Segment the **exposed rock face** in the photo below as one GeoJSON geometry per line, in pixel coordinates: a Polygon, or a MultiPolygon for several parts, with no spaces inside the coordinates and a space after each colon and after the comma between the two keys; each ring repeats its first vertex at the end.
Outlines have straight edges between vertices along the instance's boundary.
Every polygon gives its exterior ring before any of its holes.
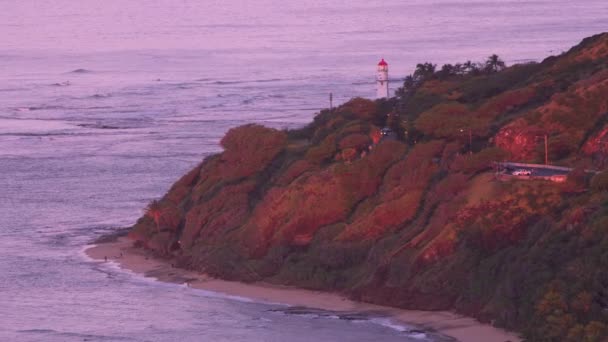
{"type": "MultiPolygon", "coordinates": [[[[585,144],[583,148],[584,153],[591,156],[598,156],[599,158],[606,159],[608,156],[608,126],[605,126],[601,131],[597,133],[588,140],[585,144]]],[[[608,113],[605,114],[608,116],[608,113]]]]}
{"type": "Polygon", "coordinates": [[[608,61],[607,34],[589,39],[562,56],[549,58],[542,63],[511,67],[502,72],[479,75],[456,75],[447,80],[432,79],[404,98],[374,101],[358,98],[316,116],[313,123],[299,130],[283,131],[252,125],[231,129],[222,140],[223,152],[208,158],[173,185],[169,192],[159,201],[160,211],[141,218],[129,234],[134,240],[164,256],[174,257],[181,266],[197,269],[219,277],[245,281],[260,280],[342,292],[360,300],[418,309],[452,309],[523,332],[531,340],[597,341],[608,334],[605,295],[608,291],[606,230],[608,219],[605,173],[593,177],[591,189],[585,168],[605,166],[608,153],[608,61]],[[562,185],[535,181],[497,181],[491,169],[495,161],[542,162],[545,134],[548,138],[550,161],[577,168],[562,185]],[[381,128],[387,126],[402,130],[404,141],[381,140],[381,128]]]}
{"type": "Polygon", "coordinates": [[[542,142],[544,130],[538,126],[530,125],[523,119],[519,119],[502,128],[495,137],[495,145],[508,152],[510,160],[531,161],[538,159],[540,147],[542,142]]]}
{"type": "MultiPolygon", "coordinates": [[[[545,104],[527,112],[521,117],[500,129],[494,139],[497,146],[509,152],[511,159],[526,161],[541,161],[544,154],[544,135],[548,135],[549,160],[556,161],[576,152],[585,141],[586,136],[597,126],[606,122],[608,110],[608,98],[603,94],[608,94],[608,71],[601,71],[588,78],[579,81],[573,84],[564,91],[555,93],[545,104]]],[[[597,141],[590,140],[583,150],[589,154],[599,151],[599,142],[602,138],[596,134],[597,141]]]]}

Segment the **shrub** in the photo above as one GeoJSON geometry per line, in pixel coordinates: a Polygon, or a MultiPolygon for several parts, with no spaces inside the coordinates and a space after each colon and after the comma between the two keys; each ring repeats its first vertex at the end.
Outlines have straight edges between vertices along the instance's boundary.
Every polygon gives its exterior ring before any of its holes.
{"type": "Polygon", "coordinates": [[[603,191],[608,191],[608,171],[604,171],[599,173],[594,176],[591,180],[591,181],[590,185],[593,190],[598,192],[603,191]]]}
{"type": "Polygon", "coordinates": [[[248,181],[232,185],[224,186],[216,193],[212,197],[202,200],[190,209],[185,216],[184,228],[181,237],[182,246],[187,249],[191,248],[194,243],[201,237],[207,243],[214,240],[213,239],[218,232],[228,229],[232,229],[239,226],[246,217],[249,211],[249,195],[254,189],[256,185],[253,181],[248,181]]]}
{"type": "Polygon", "coordinates": [[[315,167],[306,160],[297,160],[288,166],[287,170],[280,175],[278,181],[277,179],[277,184],[282,185],[287,185],[304,173],[314,168],[315,167]]]}
{"type": "Polygon", "coordinates": [[[353,161],[358,155],[358,153],[356,149],[354,148],[346,148],[341,151],[340,156],[341,159],[348,162],[353,161]]]}
{"type": "Polygon", "coordinates": [[[287,136],[284,132],[254,124],[251,124],[230,129],[221,141],[221,145],[226,149],[220,156],[220,162],[215,173],[225,180],[230,180],[248,176],[260,171],[266,167],[285,147],[287,142],[287,136]]]}
{"type": "Polygon", "coordinates": [[[362,149],[367,147],[371,142],[370,137],[364,134],[357,133],[355,134],[351,134],[345,137],[340,140],[339,145],[340,149],[345,149],[349,148],[362,149]]]}
{"type": "Polygon", "coordinates": [[[495,118],[503,114],[527,103],[535,97],[536,93],[535,89],[529,87],[511,91],[507,91],[489,99],[477,110],[477,115],[491,118],[495,118]]]}
{"type": "Polygon", "coordinates": [[[561,184],[561,188],[563,192],[571,193],[581,192],[588,188],[589,180],[589,176],[583,168],[575,168],[568,174],[565,182],[561,184]]]}
{"type": "Polygon", "coordinates": [[[285,144],[286,136],[285,132],[255,124],[250,124],[230,129],[220,141],[221,146],[228,151],[254,151],[263,148],[273,148],[285,144]]]}
{"type": "Polygon", "coordinates": [[[469,110],[467,106],[457,103],[445,103],[434,107],[420,115],[420,116],[415,122],[415,127],[424,133],[424,134],[440,138],[467,140],[469,130],[476,136],[482,136],[486,134],[489,128],[489,119],[476,115],[469,110]]]}
{"type": "Polygon", "coordinates": [[[508,153],[497,147],[490,147],[472,155],[458,155],[450,166],[450,170],[452,171],[468,173],[475,173],[489,169],[493,167],[493,163],[503,161],[506,157],[508,153]]]}
{"type": "Polygon", "coordinates": [[[468,102],[474,103],[480,100],[495,96],[505,91],[525,84],[534,74],[540,70],[542,66],[537,63],[528,63],[524,64],[515,65],[500,72],[478,77],[473,77],[464,82],[460,89],[463,93],[462,99],[468,102]]]}
{"type": "Polygon", "coordinates": [[[405,223],[413,219],[419,208],[423,192],[422,190],[408,191],[402,196],[390,201],[385,201],[376,207],[370,214],[363,217],[358,221],[346,227],[344,231],[337,239],[341,241],[365,241],[369,239],[376,239],[397,226],[405,223]]]}
{"type": "Polygon", "coordinates": [[[366,99],[359,97],[352,99],[341,106],[336,110],[340,113],[344,113],[349,115],[353,115],[355,118],[360,119],[367,121],[371,121],[376,120],[378,116],[382,116],[377,111],[377,107],[375,102],[371,100],[366,99]]]}
{"type": "Polygon", "coordinates": [[[337,150],[336,145],[336,134],[331,134],[324,139],[319,145],[311,147],[306,153],[305,157],[310,163],[317,164],[321,164],[331,159],[335,154],[337,150]]]}

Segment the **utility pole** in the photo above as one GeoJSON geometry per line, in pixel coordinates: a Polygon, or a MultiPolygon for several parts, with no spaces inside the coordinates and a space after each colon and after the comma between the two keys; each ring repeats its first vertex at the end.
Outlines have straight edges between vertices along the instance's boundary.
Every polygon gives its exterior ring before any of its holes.
{"type": "Polygon", "coordinates": [[[549,165],[549,139],[547,138],[547,134],[545,134],[545,165],[549,165]]]}
{"type": "Polygon", "coordinates": [[[472,155],[472,130],[473,129],[469,128],[469,154],[472,155]]]}
{"type": "MultiPolygon", "coordinates": [[[[469,155],[472,155],[472,130],[469,126],[468,130],[469,144],[469,155]]],[[[462,133],[463,133],[466,131],[463,129],[458,130],[462,133]]]]}
{"type": "Polygon", "coordinates": [[[330,107],[330,111],[333,111],[333,93],[330,92],[329,97],[330,107]]]}

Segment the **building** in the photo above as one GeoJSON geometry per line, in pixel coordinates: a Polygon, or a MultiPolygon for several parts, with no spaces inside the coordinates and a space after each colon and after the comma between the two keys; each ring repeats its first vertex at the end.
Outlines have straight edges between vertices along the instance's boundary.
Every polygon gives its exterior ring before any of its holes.
{"type": "Polygon", "coordinates": [[[377,88],[377,98],[389,98],[389,90],[388,67],[388,63],[383,59],[378,63],[377,68],[376,82],[377,88]]]}

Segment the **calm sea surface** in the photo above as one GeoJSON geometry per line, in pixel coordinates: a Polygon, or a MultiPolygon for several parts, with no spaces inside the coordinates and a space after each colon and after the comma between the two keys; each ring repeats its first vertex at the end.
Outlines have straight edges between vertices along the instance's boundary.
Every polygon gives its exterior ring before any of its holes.
{"type": "Polygon", "coordinates": [[[406,341],[433,340],[429,335],[408,332],[384,318],[349,321],[323,315],[291,315],[273,311],[278,305],[251,302],[150,280],[86,258],[81,251],[94,238],[137,220],[147,202],[162,195],[174,181],[206,156],[219,150],[218,141],[228,128],[255,121],[275,127],[292,127],[308,122],[319,109],[326,106],[329,91],[339,103],[355,96],[372,97],[374,68],[381,56],[388,60],[393,86],[419,62],[454,63],[498,53],[510,64],[560,53],[585,37],[608,29],[608,2],[604,0],[575,1],[555,0],[527,1],[386,0],[286,1],[257,0],[153,1],[87,1],[0,1],[0,341],[406,341]]]}

